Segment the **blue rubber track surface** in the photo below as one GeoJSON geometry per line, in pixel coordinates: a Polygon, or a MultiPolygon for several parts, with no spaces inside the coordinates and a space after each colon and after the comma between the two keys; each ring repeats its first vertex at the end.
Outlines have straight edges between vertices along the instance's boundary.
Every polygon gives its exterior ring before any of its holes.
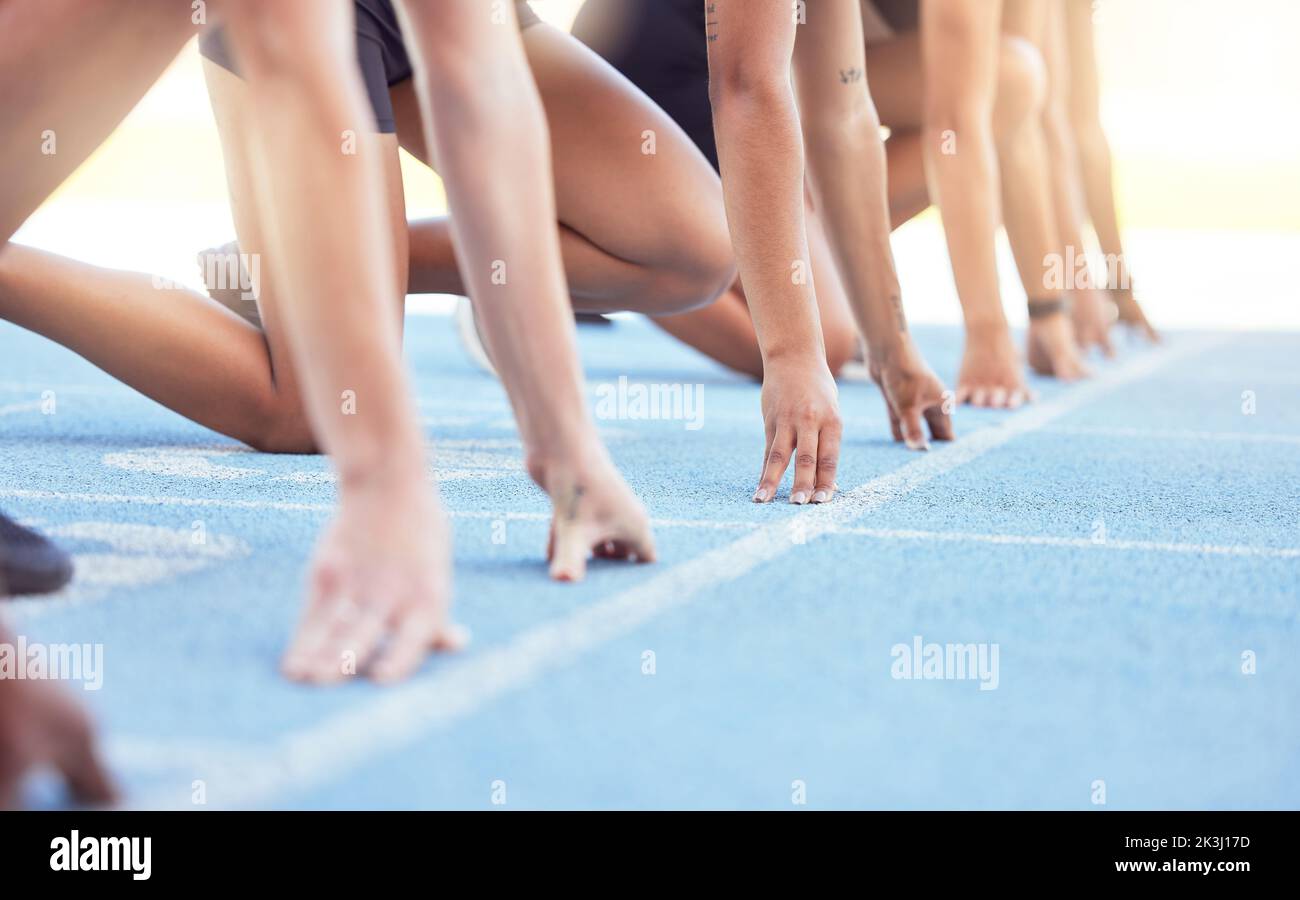
{"type": "MultiPolygon", "coordinates": [[[[322,458],[257,455],[152,403],[63,349],[3,323],[0,334],[0,508],[51,533],[77,556],[78,578],[61,596],[4,603],[7,622],[30,642],[101,644],[102,688],[71,686],[98,718],[112,764],[134,806],[193,808],[1055,808],[1294,808],[1300,804],[1300,377],[1300,336],[1289,334],[1173,334],[1160,350],[1129,346],[1082,386],[1036,381],[1040,401],[1020,412],[958,411],[959,441],[918,455],[892,443],[876,388],[855,382],[840,386],[846,429],[838,500],[820,509],[750,503],[763,451],[757,386],[723,372],[638,320],[579,330],[593,408],[616,383],[684,385],[701,404],[698,421],[601,418],[611,453],[654,517],[661,561],[651,567],[595,562],[584,584],[550,584],[543,560],[549,503],[521,469],[518,437],[500,384],[468,364],[447,318],[409,317],[406,348],[455,534],[457,612],[475,637],[465,654],[432,659],[411,683],[382,690],[360,679],[330,691],[297,686],[280,679],[276,666],[300,607],[304,566],[335,493],[322,458]],[[944,653],[932,677],[900,659],[916,642],[944,653]],[[970,647],[994,668],[964,672],[947,664],[947,646],[970,647]]],[[[919,329],[924,352],[950,385],[960,354],[959,332],[919,329]]],[[[38,780],[32,802],[57,807],[61,793],[38,780]]]]}

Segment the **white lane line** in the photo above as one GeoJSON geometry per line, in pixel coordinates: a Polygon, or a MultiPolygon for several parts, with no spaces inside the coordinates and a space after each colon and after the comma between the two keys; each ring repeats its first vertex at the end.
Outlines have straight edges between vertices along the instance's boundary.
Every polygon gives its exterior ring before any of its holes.
{"type": "Polygon", "coordinates": [[[334,510],[334,503],[304,503],[277,501],[228,499],[172,496],[122,495],[91,493],[71,493],[43,490],[15,489],[2,489],[0,493],[0,498],[28,500],[156,506],[204,507],[315,512],[328,512],[334,510]]]}
{"type": "Polygon", "coordinates": [[[1300,559],[1300,548],[1274,548],[1246,545],[1220,545],[1111,539],[1097,541],[1087,538],[1071,538],[1048,536],[931,531],[898,529],[876,529],[860,527],[838,529],[837,534],[861,536],[887,540],[902,540],[968,542],[1002,545],[1023,545],[1103,550],[1128,550],[1203,555],[1300,559]]]}
{"type": "Polygon", "coordinates": [[[1057,434],[1119,438],[1186,441],[1216,441],[1240,443],[1259,443],[1300,444],[1300,435],[1279,433],[1221,432],[1192,430],[1094,426],[1050,426],[1043,431],[1057,434]]]}
{"type": "MultiPolygon", "coordinates": [[[[581,654],[629,634],[662,614],[689,604],[705,591],[734,580],[833,529],[848,527],[865,515],[998,448],[1175,361],[1200,352],[1224,340],[1216,337],[1189,341],[1147,353],[1049,401],[1036,404],[1006,420],[1001,427],[987,427],[845,493],[832,503],[802,511],[799,541],[792,541],[789,520],[774,523],[652,576],[640,584],[553,621],[534,626],[500,646],[439,663],[431,674],[368,696],[364,702],[329,715],[309,727],[270,742],[256,764],[240,766],[236,782],[217,789],[223,805],[238,808],[260,805],[279,794],[309,790],[408,745],[431,731],[470,716],[498,698],[529,685],[541,675],[572,664],[581,654]]],[[[142,797],[140,806],[174,807],[189,802],[180,785],[142,797]]]]}
{"type": "MultiPolygon", "coordinates": [[[[147,506],[171,506],[328,513],[336,509],[333,503],[318,503],[145,495],[122,495],[23,489],[0,489],[0,499],[8,499],[147,506]]],[[[665,528],[679,527],[712,530],[750,530],[760,527],[760,523],[660,518],[651,520],[651,526],[665,528]]],[[[531,521],[550,522],[550,513],[530,512],[464,510],[449,510],[448,515],[453,518],[483,520],[531,521]]]]}
{"type": "MultiPolygon", "coordinates": [[[[829,526],[818,533],[872,537],[877,539],[920,540],[1013,544],[1236,556],[1300,558],[1300,548],[1273,548],[1250,545],[1222,545],[1108,539],[1100,544],[1088,538],[1071,538],[1043,535],[1024,535],[1004,533],[981,533],[829,526]]],[[[151,505],[208,506],[330,513],[335,505],[326,503],[300,503],[98,494],[83,494],[13,489],[0,491],[0,498],[70,501],[130,505],[151,505]]],[[[788,531],[804,520],[797,515],[766,525],[757,521],[665,518],[651,518],[651,525],[657,529],[677,528],[720,531],[755,531],[764,527],[784,526],[788,531]]],[[[508,511],[452,510],[447,513],[454,519],[497,521],[549,522],[551,513],[508,511]]]]}
{"type": "Polygon", "coordinates": [[[21,412],[34,411],[40,411],[43,405],[43,401],[34,401],[11,404],[0,406],[0,416],[8,415],[21,412]]]}

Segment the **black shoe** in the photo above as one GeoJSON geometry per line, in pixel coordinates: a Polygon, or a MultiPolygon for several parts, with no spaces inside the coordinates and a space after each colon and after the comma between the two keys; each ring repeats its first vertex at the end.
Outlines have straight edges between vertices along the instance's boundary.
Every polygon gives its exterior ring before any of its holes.
{"type": "Polygon", "coordinates": [[[73,564],[68,554],[43,536],[22,526],[0,512],[0,596],[49,593],[58,590],[68,583],[73,573],[73,564]]]}

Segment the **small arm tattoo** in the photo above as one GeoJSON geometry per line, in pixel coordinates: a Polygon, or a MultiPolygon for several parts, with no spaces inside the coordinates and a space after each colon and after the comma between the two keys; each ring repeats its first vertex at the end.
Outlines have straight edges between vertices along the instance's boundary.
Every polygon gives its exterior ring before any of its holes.
{"type": "Polygon", "coordinates": [[[857,67],[853,67],[848,69],[839,70],[839,77],[842,84],[852,84],[860,82],[863,78],[865,74],[864,69],[857,67]]]}
{"type": "Polygon", "coordinates": [[[706,30],[708,42],[712,43],[717,41],[718,37],[718,21],[716,17],[716,4],[711,2],[706,4],[706,30]]]}
{"type": "Polygon", "coordinates": [[[907,323],[902,303],[901,296],[893,294],[890,299],[900,333],[906,333],[908,329],[907,323]]]}
{"type": "Polygon", "coordinates": [[[579,507],[580,502],[585,493],[585,488],[581,485],[577,485],[573,488],[573,492],[568,500],[566,512],[566,520],[570,522],[576,521],[578,517],[579,507]]]}

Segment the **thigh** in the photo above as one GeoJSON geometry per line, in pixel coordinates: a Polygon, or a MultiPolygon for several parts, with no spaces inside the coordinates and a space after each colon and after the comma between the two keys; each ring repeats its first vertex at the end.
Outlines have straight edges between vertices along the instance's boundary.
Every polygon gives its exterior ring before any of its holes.
{"type": "Polygon", "coordinates": [[[21,224],[112,132],[197,30],[186,8],[177,9],[173,0],[135,0],[128,4],[81,0],[13,0],[0,4],[0,173],[0,244],[9,239],[21,224]]]}
{"type": "MultiPolygon", "coordinates": [[[[523,36],[528,59],[545,108],[551,137],[557,211],[560,222],[614,257],[647,265],[677,260],[682,252],[682,244],[705,231],[725,240],[726,230],[720,181],[707,160],[676,123],[606,62],[574,38],[545,24],[528,28],[523,36]]],[[[399,138],[403,147],[432,166],[420,126],[419,109],[413,85],[407,80],[391,90],[399,138]]]]}
{"type": "Polygon", "coordinates": [[[919,32],[910,31],[878,43],[868,43],[866,50],[866,70],[873,98],[882,124],[896,131],[916,130],[922,127],[923,103],[923,83],[919,32]]]}

